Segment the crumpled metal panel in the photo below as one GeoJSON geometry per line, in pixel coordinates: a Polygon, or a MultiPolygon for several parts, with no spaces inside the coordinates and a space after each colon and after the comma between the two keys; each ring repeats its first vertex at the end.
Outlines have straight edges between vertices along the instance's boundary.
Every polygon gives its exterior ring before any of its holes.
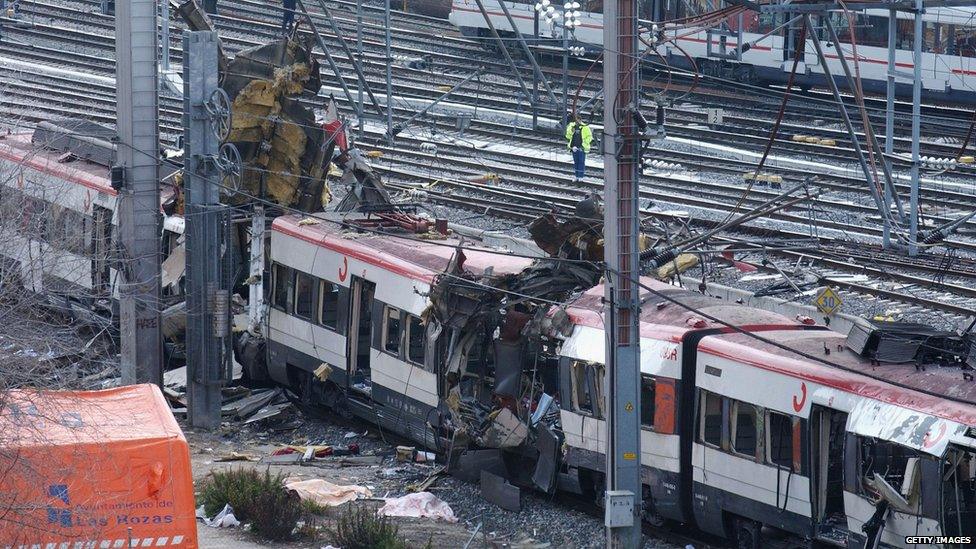
{"type": "Polygon", "coordinates": [[[293,39],[283,39],[242,51],[229,63],[223,75],[222,86],[231,99],[233,114],[231,130],[227,140],[237,147],[245,164],[243,187],[247,194],[234,197],[238,203],[266,193],[277,203],[310,212],[320,211],[330,198],[325,181],[332,148],[326,139],[324,130],[316,124],[314,113],[297,99],[305,92],[317,93],[321,85],[318,65],[307,46],[293,39]]]}
{"type": "Polygon", "coordinates": [[[848,431],[855,434],[894,442],[937,456],[943,454],[950,439],[960,436],[966,430],[966,426],[945,419],[939,418],[871,399],[859,399],[849,414],[847,427],[848,431]]]}

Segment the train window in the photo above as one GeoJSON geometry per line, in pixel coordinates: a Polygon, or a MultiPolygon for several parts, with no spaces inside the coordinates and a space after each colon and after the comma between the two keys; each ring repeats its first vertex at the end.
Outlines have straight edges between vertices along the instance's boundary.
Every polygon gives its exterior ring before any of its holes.
{"type": "Polygon", "coordinates": [[[397,308],[386,306],[384,316],[383,349],[392,354],[399,356],[400,344],[400,312],[397,308]]]}
{"type": "Polygon", "coordinates": [[[868,488],[867,484],[870,479],[876,475],[882,476],[891,485],[895,487],[902,487],[909,459],[918,457],[919,453],[915,450],[892,442],[868,437],[859,437],[860,445],[860,475],[862,490],[867,491],[873,491],[868,488]]]}
{"type": "Polygon", "coordinates": [[[339,287],[337,284],[324,280],[320,281],[320,324],[333,329],[337,329],[338,325],[338,313],[339,287]]]}
{"type": "Polygon", "coordinates": [[[732,449],[735,453],[755,459],[757,452],[757,438],[759,415],[756,406],[746,403],[740,402],[736,402],[733,408],[732,439],[732,449]]]}
{"type": "Polygon", "coordinates": [[[593,370],[592,365],[582,361],[574,361],[571,366],[571,375],[573,407],[574,411],[590,415],[595,415],[594,396],[591,391],[593,370]]]}
{"type": "Polygon", "coordinates": [[[783,467],[792,467],[794,462],[793,457],[793,421],[790,416],[770,411],[767,415],[767,428],[766,432],[767,440],[767,461],[772,464],[783,467]]]}
{"type": "Polygon", "coordinates": [[[641,424],[648,427],[654,428],[655,406],[655,381],[653,377],[646,375],[641,375],[641,393],[640,397],[641,413],[641,424]]]}
{"type": "Polygon", "coordinates": [[[722,436],[723,411],[722,408],[722,396],[705,391],[701,391],[700,436],[700,440],[706,443],[717,447],[721,446],[722,436]]]}
{"type": "Polygon", "coordinates": [[[414,315],[408,315],[408,344],[407,357],[410,362],[420,365],[424,365],[425,350],[426,340],[424,326],[421,318],[414,315]]]}
{"type": "Polygon", "coordinates": [[[291,270],[289,267],[279,264],[274,264],[273,273],[273,285],[272,306],[287,311],[288,307],[289,295],[292,282],[291,270]]]}
{"type": "Polygon", "coordinates": [[[310,275],[300,272],[296,272],[295,289],[295,315],[309,320],[313,319],[314,311],[314,289],[315,279],[310,275]]]}

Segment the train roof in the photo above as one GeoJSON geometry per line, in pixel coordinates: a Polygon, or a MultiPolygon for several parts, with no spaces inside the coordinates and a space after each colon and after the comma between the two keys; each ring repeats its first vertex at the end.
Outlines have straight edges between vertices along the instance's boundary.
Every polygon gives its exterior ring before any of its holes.
{"type": "Polygon", "coordinates": [[[952,420],[976,427],[976,381],[967,380],[959,366],[943,366],[931,364],[919,369],[912,363],[879,363],[868,360],[846,347],[846,336],[829,330],[771,331],[760,333],[761,339],[740,333],[730,333],[707,337],[702,342],[702,352],[732,359],[765,369],[779,372],[878,400],[952,420]],[[796,352],[790,352],[777,345],[781,345],[796,352]]]}
{"type": "MultiPolygon", "coordinates": [[[[703,352],[874,399],[970,425],[976,425],[976,381],[968,381],[959,365],[943,366],[934,363],[918,369],[914,363],[880,363],[872,361],[847,348],[847,336],[818,326],[809,326],[809,321],[729,302],[644,277],[642,283],[656,292],[642,290],[641,333],[643,337],[678,342],[690,331],[714,329],[718,332],[703,338],[700,348],[703,352]],[[716,318],[719,322],[706,319],[704,315],[716,318]],[[733,330],[730,325],[749,333],[733,330]]],[[[567,309],[576,323],[603,329],[603,285],[586,292],[567,309]]]]}
{"type": "MultiPolygon", "coordinates": [[[[641,277],[641,283],[655,292],[641,288],[641,332],[643,336],[658,338],[669,337],[677,342],[687,330],[725,329],[728,324],[758,330],[764,330],[773,328],[790,329],[801,327],[804,323],[777,313],[748,307],[671,285],[649,277],[641,277]],[[717,318],[718,322],[711,320],[707,317],[717,318]]],[[[603,314],[604,306],[604,288],[602,284],[588,290],[570,304],[567,310],[576,323],[599,328],[604,326],[603,314]]]]}
{"type": "Polygon", "coordinates": [[[342,222],[342,217],[327,213],[310,216],[288,215],[276,218],[271,226],[273,230],[302,240],[319,247],[328,249],[404,276],[430,283],[434,276],[445,271],[458,247],[463,245],[465,258],[464,268],[476,275],[480,275],[490,268],[494,274],[513,274],[519,272],[531,263],[531,259],[513,255],[500,248],[476,247],[453,236],[442,239],[426,239],[416,235],[358,231],[350,224],[342,222]]]}
{"type": "Polygon", "coordinates": [[[66,162],[64,153],[39,147],[32,143],[31,133],[17,133],[6,135],[0,135],[0,159],[19,164],[69,182],[85,186],[94,190],[114,196],[118,193],[111,187],[108,170],[105,166],[77,158],[66,162]]]}

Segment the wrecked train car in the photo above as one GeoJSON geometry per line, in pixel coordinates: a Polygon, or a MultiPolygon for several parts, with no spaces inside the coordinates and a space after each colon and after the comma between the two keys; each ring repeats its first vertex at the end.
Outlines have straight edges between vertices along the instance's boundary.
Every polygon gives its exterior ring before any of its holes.
{"type": "MultiPolygon", "coordinates": [[[[109,171],[115,149],[109,140],[115,131],[93,123],[70,119],[41,123],[35,132],[0,136],[0,287],[22,287],[44,296],[50,305],[82,320],[109,327],[117,314],[119,254],[116,240],[118,192],[112,185],[109,171]]],[[[160,209],[163,216],[162,250],[163,256],[163,296],[168,305],[182,300],[183,251],[182,247],[183,217],[174,211],[174,189],[168,182],[172,170],[164,170],[160,209]]]]}
{"type": "Polygon", "coordinates": [[[322,127],[316,123],[314,112],[300,101],[303,94],[316,95],[321,86],[319,67],[308,46],[293,38],[282,39],[241,51],[229,62],[222,78],[222,86],[230,99],[233,116],[227,140],[238,148],[245,165],[242,186],[247,195],[229,196],[229,200],[241,200],[253,196],[267,196],[279,204],[308,212],[319,211],[330,201],[328,188],[325,183],[335,144],[322,127]]]}
{"type": "MultiPolygon", "coordinates": [[[[976,389],[971,364],[923,353],[897,363],[878,348],[877,326],[849,338],[808,322],[730,303],[645,278],[649,293],[641,307],[641,408],[644,517],[652,523],[674,520],[734,540],[742,547],[763,547],[772,537],[839,546],[906,546],[906,536],[976,536],[976,389]]],[[[602,286],[595,286],[600,272],[558,272],[554,262],[501,255],[495,250],[459,247],[458,240],[359,232],[351,222],[290,216],[277,219],[273,225],[267,339],[266,370],[275,381],[293,387],[306,400],[363,418],[444,454],[453,470],[482,469],[507,476],[511,482],[549,492],[557,488],[601,497],[605,480],[606,409],[602,286]]],[[[568,250],[581,251],[579,232],[568,250]]]]}

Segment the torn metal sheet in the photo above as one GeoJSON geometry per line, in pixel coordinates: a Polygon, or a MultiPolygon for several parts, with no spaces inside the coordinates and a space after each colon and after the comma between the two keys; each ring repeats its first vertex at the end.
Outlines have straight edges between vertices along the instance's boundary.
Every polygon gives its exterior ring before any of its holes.
{"type": "Polygon", "coordinates": [[[532,476],[532,481],[534,485],[547,494],[552,494],[556,486],[556,474],[559,468],[559,440],[546,424],[541,424],[536,431],[537,435],[536,447],[539,453],[536,467],[532,476]]]}
{"type": "MultiPolygon", "coordinates": [[[[321,85],[318,62],[312,57],[309,46],[291,38],[284,38],[279,40],[244,50],[238,53],[223,72],[222,86],[232,103],[233,116],[227,141],[236,146],[245,164],[242,186],[249,196],[262,196],[265,192],[277,203],[310,212],[320,211],[329,200],[329,193],[325,181],[335,142],[326,138],[326,131],[316,123],[314,112],[298,100],[303,93],[317,93],[321,85]]],[[[246,200],[245,195],[227,197],[231,202],[246,200]]]]}
{"type": "Polygon", "coordinates": [[[186,270],[186,249],[185,244],[181,244],[171,251],[170,254],[161,266],[162,273],[161,282],[163,288],[175,288],[183,277],[186,270]]]}
{"type": "Polygon", "coordinates": [[[897,443],[937,456],[941,456],[950,440],[965,432],[966,426],[941,418],[926,415],[921,413],[871,399],[859,399],[849,414],[847,428],[849,432],[863,436],[876,438],[897,443]]]}
{"type": "Polygon", "coordinates": [[[528,428],[509,408],[502,408],[494,417],[490,426],[485,433],[484,438],[484,446],[494,448],[511,448],[519,446],[524,442],[528,434],[528,428]]]}
{"type": "Polygon", "coordinates": [[[517,512],[521,510],[520,499],[521,492],[519,488],[508,483],[504,478],[486,471],[482,471],[480,482],[482,496],[488,501],[506,510],[517,512]]]}
{"type": "Polygon", "coordinates": [[[480,449],[478,450],[466,450],[458,456],[448,471],[453,476],[471,483],[480,481],[482,471],[487,471],[499,476],[507,476],[507,469],[499,449],[480,449]]]}

